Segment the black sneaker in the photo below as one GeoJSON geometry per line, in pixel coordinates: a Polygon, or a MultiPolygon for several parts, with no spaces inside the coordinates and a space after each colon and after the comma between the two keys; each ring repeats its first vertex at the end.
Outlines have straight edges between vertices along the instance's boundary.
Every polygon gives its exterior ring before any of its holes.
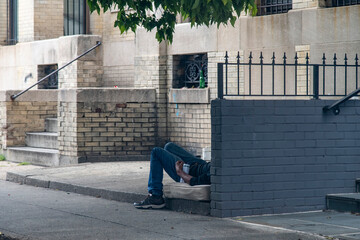
{"type": "Polygon", "coordinates": [[[144,200],[140,202],[136,202],[134,203],[134,207],[140,209],[147,209],[151,208],[156,209],[160,209],[165,207],[165,202],[162,196],[158,196],[150,194],[149,194],[147,198],[144,200]]]}

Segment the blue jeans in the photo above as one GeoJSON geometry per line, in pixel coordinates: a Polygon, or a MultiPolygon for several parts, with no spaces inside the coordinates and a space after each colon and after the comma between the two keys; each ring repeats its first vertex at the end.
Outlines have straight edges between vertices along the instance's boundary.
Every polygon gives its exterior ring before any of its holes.
{"type": "Polygon", "coordinates": [[[179,182],[180,178],[177,174],[175,164],[177,161],[181,160],[190,165],[196,162],[200,163],[204,163],[205,161],[196,157],[179,146],[171,142],[170,142],[165,145],[164,149],[157,147],[153,148],[150,159],[150,171],[148,183],[148,192],[155,195],[163,196],[163,186],[162,182],[163,178],[163,168],[166,172],[174,181],[179,182]]]}

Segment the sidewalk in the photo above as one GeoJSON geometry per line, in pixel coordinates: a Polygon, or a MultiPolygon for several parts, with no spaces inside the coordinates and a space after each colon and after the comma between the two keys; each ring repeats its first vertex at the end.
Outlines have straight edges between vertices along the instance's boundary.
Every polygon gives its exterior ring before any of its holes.
{"type": "MultiPolygon", "coordinates": [[[[29,185],[48,188],[81,194],[113,200],[132,203],[143,199],[147,194],[147,184],[150,162],[136,161],[132,162],[89,163],[72,166],[49,168],[34,166],[12,166],[7,169],[7,181],[17,182],[29,185]]],[[[302,232],[329,237],[328,239],[342,239],[351,240],[360,239],[360,216],[348,213],[327,212],[320,211],[303,213],[275,215],[240,217],[231,219],[240,223],[251,226],[257,225],[271,227],[280,230],[286,229],[298,232],[302,232]]],[[[173,182],[165,173],[164,176],[164,182],[173,182]]],[[[0,168],[0,172],[4,172],[4,168],[0,168]]],[[[0,173],[0,178],[5,176],[0,173]]]]}
{"type": "MultiPolygon", "coordinates": [[[[20,167],[11,169],[7,171],[6,180],[34,186],[41,187],[70,192],[113,200],[131,203],[142,200],[147,196],[147,186],[150,163],[149,161],[131,161],[129,162],[89,163],[70,166],[49,168],[45,167],[20,167]]],[[[164,183],[173,181],[165,173],[164,175],[164,183]]]]}

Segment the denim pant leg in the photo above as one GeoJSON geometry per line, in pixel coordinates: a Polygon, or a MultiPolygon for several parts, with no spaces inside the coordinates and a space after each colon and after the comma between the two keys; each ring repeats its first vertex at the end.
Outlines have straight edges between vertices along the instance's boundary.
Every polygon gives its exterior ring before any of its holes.
{"type": "Polygon", "coordinates": [[[161,148],[156,147],[152,150],[150,160],[150,171],[148,183],[148,192],[155,195],[163,195],[163,183],[162,185],[163,177],[163,168],[167,173],[174,181],[179,182],[181,178],[177,174],[175,164],[180,158],[161,148]]]}
{"type": "Polygon", "coordinates": [[[196,162],[200,164],[203,164],[207,162],[203,160],[194,156],[194,155],[190,153],[183,148],[175,144],[175,143],[170,142],[165,145],[164,149],[169,152],[177,156],[182,159],[185,163],[190,164],[196,162]]]}

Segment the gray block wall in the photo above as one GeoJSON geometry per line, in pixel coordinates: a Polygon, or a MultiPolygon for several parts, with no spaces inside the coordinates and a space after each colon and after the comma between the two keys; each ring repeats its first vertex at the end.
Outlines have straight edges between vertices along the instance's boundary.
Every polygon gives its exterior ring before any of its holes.
{"type": "Polygon", "coordinates": [[[217,100],[212,101],[211,113],[212,121],[212,162],[211,215],[219,217],[264,214],[284,213],[325,209],[325,194],[335,193],[355,192],[355,179],[360,177],[360,101],[349,101],[341,106],[341,115],[333,115],[331,111],[323,114],[322,107],[331,104],[335,101],[313,100],[217,100]]]}

